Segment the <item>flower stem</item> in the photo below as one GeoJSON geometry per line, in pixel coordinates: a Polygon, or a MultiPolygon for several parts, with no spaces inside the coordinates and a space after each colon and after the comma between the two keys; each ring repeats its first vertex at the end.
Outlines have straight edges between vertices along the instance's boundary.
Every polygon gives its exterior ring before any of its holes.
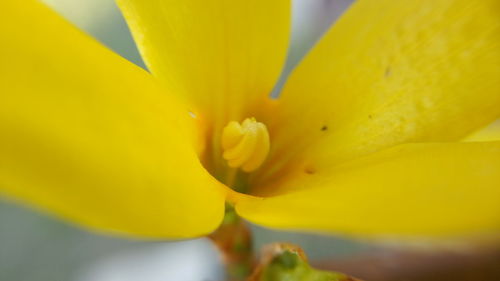
{"type": "Polygon", "coordinates": [[[231,187],[229,188],[235,189],[236,179],[238,171],[238,169],[236,168],[228,168],[226,173],[226,177],[224,182],[226,186],[231,187]]]}
{"type": "Polygon", "coordinates": [[[251,233],[247,225],[236,213],[233,207],[229,205],[226,205],[226,213],[223,222],[219,228],[213,233],[209,237],[219,249],[221,251],[226,267],[227,280],[232,281],[240,281],[245,280],[251,274],[255,264],[255,260],[252,248],[252,242],[251,233]]]}

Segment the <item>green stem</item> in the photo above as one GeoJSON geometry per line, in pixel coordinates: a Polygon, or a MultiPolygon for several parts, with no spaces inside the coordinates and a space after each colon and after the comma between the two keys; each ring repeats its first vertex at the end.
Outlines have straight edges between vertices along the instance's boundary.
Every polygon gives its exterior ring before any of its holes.
{"type": "Polygon", "coordinates": [[[247,224],[237,215],[233,207],[229,205],[226,205],[226,213],[223,222],[218,230],[217,230],[209,236],[222,253],[226,268],[227,280],[234,281],[239,281],[246,280],[248,276],[252,273],[255,263],[254,254],[252,248],[252,240],[250,231],[247,224]]]}
{"type": "Polygon", "coordinates": [[[236,179],[238,171],[238,169],[236,168],[228,168],[226,172],[226,178],[224,182],[226,186],[230,187],[234,189],[236,184],[236,179]]]}

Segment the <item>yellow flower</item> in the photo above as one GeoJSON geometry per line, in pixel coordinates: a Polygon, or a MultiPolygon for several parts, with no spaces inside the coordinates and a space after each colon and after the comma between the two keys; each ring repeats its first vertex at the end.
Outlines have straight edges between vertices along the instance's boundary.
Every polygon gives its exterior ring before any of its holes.
{"type": "Polygon", "coordinates": [[[88,227],[124,234],[171,238],[192,237],[210,233],[222,221],[225,200],[233,204],[240,215],[253,222],[275,228],[311,230],[355,235],[452,236],[499,233],[500,229],[500,142],[460,142],[465,136],[500,117],[500,2],[496,0],[407,0],[358,0],[294,71],[277,101],[267,98],[282,68],[289,40],[290,0],[217,1],[197,0],[118,0],[151,75],[102,46],[35,0],[3,0],[0,11],[0,189],[3,194],[37,206],[88,227]],[[233,182],[250,195],[231,190],[223,182],[233,182]],[[226,152],[250,135],[240,151],[226,152]]]}

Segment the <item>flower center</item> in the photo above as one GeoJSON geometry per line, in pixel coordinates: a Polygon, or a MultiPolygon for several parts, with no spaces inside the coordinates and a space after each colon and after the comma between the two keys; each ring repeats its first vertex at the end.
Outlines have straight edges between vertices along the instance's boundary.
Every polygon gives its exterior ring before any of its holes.
{"type": "Polygon", "coordinates": [[[223,157],[231,168],[240,168],[246,172],[251,172],[259,168],[266,158],[269,152],[270,144],[269,134],[266,126],[262,123],[256,121],[255,118],[246,118],[241,124],[235,121],[230,121],[223,130],[221,140],[223,152],[223,157]]]}

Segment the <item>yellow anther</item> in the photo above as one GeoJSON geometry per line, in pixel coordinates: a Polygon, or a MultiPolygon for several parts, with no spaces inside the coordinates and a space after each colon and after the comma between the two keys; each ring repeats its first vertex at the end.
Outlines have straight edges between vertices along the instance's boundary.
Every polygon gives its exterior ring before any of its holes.
{"type": "Polygon", "coordinates": [[[223,130],[222,137],[223,158],[227,160],[229,166],[235,168],[241,167],[242,171],[249,172],[256,170],[264,161],[269,153],[270,143],[267,127],[262,123],[256,121],[255,118],[247,118],[241,124],[235,121],[231,121],[223,130]]]}

